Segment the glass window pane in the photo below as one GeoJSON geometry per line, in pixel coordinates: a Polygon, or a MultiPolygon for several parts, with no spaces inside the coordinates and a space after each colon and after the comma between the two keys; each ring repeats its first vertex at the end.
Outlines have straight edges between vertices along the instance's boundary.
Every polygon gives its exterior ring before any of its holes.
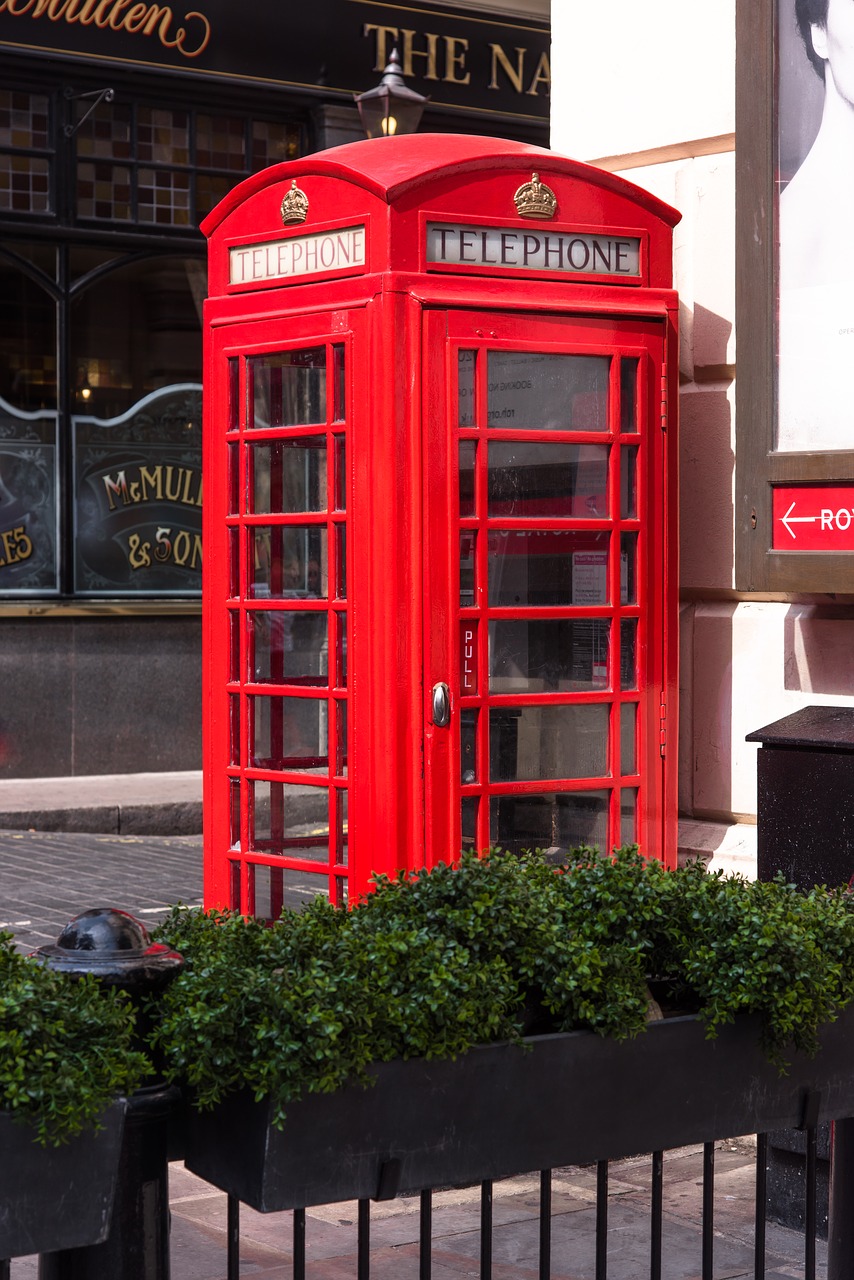
{"type": "Polygon", "coordinates": [[[620,790],[620,840],[623,845],[633,844],[637,842],[637,808],[638,790],[629,788],[620,790]]]}
{"type": "Polygon", "coordinates": [[[128,221],[133,217],[132,202],[131,170],[127,167],[111,164],[105,161],[81,161],[77,167],[77,210],[80,218],[128,221]]]}
{"type": "MultiPolygon", "coordinates": [[[[177,446],[189,437],[188,425],[198,417],[201,403],[202,346],[199,301],[206,289],[204,264],[179,255],[138,261],[110,272],[74,294],[70,315],[71,364],[80,394],[74,412],[94,416],[103,421],[125,415],[149,395],[161,394],[172,387],[174,399],[154,405],[148,402],[138,410],[139,417],[126,425],[136,433],[142,433],[156,411],[163,415],[153,434],[177,446]],[[198,388],[191,394],[189,383],[198,388]]],[[[75,278],[93,265],[90,252],[78,246],[71,251],[71,273],[75,278]]],[[[236,403],[222,406],[227,414],[236,403]]]]}
{"type": "Polygon", "coordinates": [[[493,796],[490,800],[490,843],[512,852],[519,853],[537,848],[546,851],[556,863],[565,860],[572,850],[584,845],[606,849],[608,842],[608,813],[609,791],[581,792],[516,796],[493,796]]]}
{"type": "Polygon", "coordinates": [[[325,700],[310,698],[257,696],[249,699],[252,722],[252,754],[250,763],[253,767],[317,774],[328,772],[328,708],[325,700]]]}
{"type": "Polygon", "coordinates": [[[337,788],[334,793],[336,800],[338,831],[336,853],[336,862],[340,865],[348,865],[348,836],[349,832],[348,821],[348,792],[343,789],[337,788]]]}
{"type": "Polygon", "coordinates": [[[491,622],[489,631],[490,691],[497,692],[583,691],[606,688],[609,680],[610,621],[606,619],[585,619],[523,620],[509,619],[491,622]]]}
{"type": "Polygon", "coordinates": [[[325,435],[277,440],[267,443],[252,443],[248,448],[249,466],[247,476],[247,511],[257,513],[284,513],[319,512],[326,509],[327,493],[327,452],[325,435]]]}
{"type": "Polygon", "coordinates": [[[328,686],[328,644],[326,612],[280,610],[276,611],[254,610],[247,614],[250,641],[251,663],[250,676],[253,681],[264,683],[295,683],[314,686],[328,686]]]}
{"type": "Polygon", "coordinates": [[[475,497],[475,466],[477,445],[475,441],[461,441],[459,447],[459,514],[461,518],[472,517],[476,516],[475,497]]]}
{"type": "Polygon", "coordinates": [[[137,179],[137,206],[139,222],[168,226],[189,226],[191,222],[191,176],[189,172],[155,169],[139,168],[137,179]]]}
{"type": "Polygon", "coordinates": [[[252,914],[266,920],[278,919],[282,910],[303,910],[317,895],[328,896],[329,881],[327,876],[288,868],[273,868],[262,865],[250,865],[249,870],[252,914]]]}
{"type": "Polygon", "coordinates": [[[476,532],[467,530],[460,533],[460,607],[474,606],[475,600],[476,541],[476,532]]]}
{"type": "Polygon", "coordinates": [[[609,709],[608,705],[545,705],[490,708],[490,777],[492,781],[517,781],[556,778],[570,779],[607,776],[608,768],[609,709]]]}
{"type": "Polygon", "coordinates": [[[229,763],[237,766],[240,762],[241,734],[240,694],[230,694],[228,698],[229,712],[229,735],[230,757],[229,763]]]}
{"type": "Polygon", "coordinates": [[[334,401],[332,418],[335,423],[344,422],[346,418],[346,389],[345,366],[345,349],[343,344],[337,344],[332,347],[333,363],[333,387],[334,401]]]}
{"type": "Polygon", "coordinates": [[[476,352],[461,350],[458,354],[458,424],[462,427],[475,425],[475,382],[476,352]]]}
{"type": "Polygon", "coordinates": [[[239,556],[240,538],[240,529],[232,528],[227,531],[228,541],[228,568],[229,596],[234,599],[240,595],[240,560],[239,556]]]}
{"type": "Polygon", "coordinates": [[[246,128],[244,119],[200,114],[196,117],[196,163],[200,168],[225,169],[233,173],[242,173],[245,169],[245,138],[246,128]]]}
{"type": "Polygon", "coordinates": [[[638,431],[637,416],[637,378],[639,362],[637,358],[625,358],[621,360],[620,374],[621,388],[621,431],[625,433],[633,433],[638,431]]]}
{"type": "Polygon", "coordinates": [[[620,625],[621,661],[621,690],[637,690],[637,666],[636,655],[638,619],[622,619],[620,625]]]}
{"type": "Polygon", "coordinates": [[[465,851],[473,851],[478,848],[477,831],[477,824],[479,805],[479,798],[475,797],[463,797],[461,803],[461,848],[465,851]]]}
{"type": "Polygon", "coordinates": [[[252,393],[249,427],[258,429],[326,422],[326,351],[324,347],[275,354],[249,359],[252,393]]]}
{"type": "Polygon", "coordinates": [[[637,577],[636,568],[637,546],[637,533],[623,533],[620,540],[621,558],[621,604],[637,604],[637,577]]]}
{"type": "Polygon", "coordinates": [[[348,771],[348,703],[344,700],[336,700],[336,707],[338,730],[337,754],[335,771],[337,776],[346,778],[348,771]]]}
{"type": "Polygon", "coordinates": [[[478,714],[477,710],[471,709],[463,709],[460,714],[460,743],[461,765],[461,781],[464,785],[475,783],[478,777],[477,762],[477,736],[478,714]]]}
{"type": "Polygon", "coordinates": [[[346,511],[347,481],[346,458],[346,441],[344,435],[338,435],[334,437],[335,467],[335,511],[346,511]]]}
{"type": "Polygon", "coordinates": [[[32,156],[9,154],[0,154],[0,211],[22,214],[50,213],[52,207],[51,190],[51,164],[49,160],[32,156]]]}
{"type": "Polygon", "coordinates": [[[276,163],[295,158],[299,155],[299,132],[296,126],[286,123],[257,120],[252,123],[252,139],[251,166],[254,172],[276,163]]]}
{"type": "Polygon", "coordinates": [[[608,582],[608,556],[609,534],[605,532],[501,530],[489,533],[489,604],[495,606],[515,606],[605,605],[609,603],[608,582]]]}
{"type": "Polygon", "coordinates": [[[250,570],[250,597],[282,599],[325,598],[327,593],[327,532],[325,526],[257,526],[252,530],[254,550],[250,570]]]}
{"type": "Polygon", "coordinates": [[[520,442],[491,442],[488,451],[488,516],[493,517],[545,517],[607,518],[608,446],[520,442]]]}
{"type": "Polygon", "coordinates": [[[228,613],[229,633],[229,670],[228,679],[233,682],[239,681],[241,673],[240,662],[240,614],[233,610],[228,613]]]}
{"type": "Polygon", "coordinates": [[[491,351],[488,358],[488,426],[496,428],[603,432],[608,430],[608,404],[610,372],[610,356],[582,356],[565,354],[491,351]]]}
{"type": "Polygon", "coordinates": [[[7,148],[46,149],[49,144],[49,98],[45,95],[33,94],[23,91],[0,90],[0,145],[7,148]]]}
{"type": "Polygon", "coordinates": [[[336,564],[336,575],[337,579],[335,595],[337,599],[344,600],[347,596],[347,557],[346,553],[347,527],[343,524],[334,525],[337,543],[336,564]]]}
{"type": "Polygon", "coordinates": [[[189,116],[187,112],[158,108],[152,108],[140,105],[137,112],[137,140],[138,158],[143,161],[176,165],[188,165],[190,161],[189,148],[189,116]]]}
{"type": "Polygon", "coordinates": [[[637,503],[637,478],[638,446],[632,446],[621,449],[620,486],[621,490],[620,513],[621,519],[636,519],[638,510],[637,503]]]}
{"type": "Polygon", "coordinates": [[[348,674],[347,669],[347,656],[348,652],[347,641],[347,612],[339,612],[334,614],[337,640],[336,649],[337,654],[336,679],[337,688],[345,689],[347,685],[348,674]]]}
{"type": "Polygon", "coordinates": [[[301,859],[327,862],[329,858],[329,805],[328,790],[324,787],[303,786],[275,781],[253,781],[249,783],[251,797],[250,848],[256,852],[268,852],[301,859]]]}
{"type": "Polygon", "coordinates": [[[637,703],[623,703],[620,708],[620,768],[622,776],[631,776],[637,772],[636,735],[637,729],[637,703]]]}
{"type": "Polygon", "coordinates": [[[227,446],[227,515],[239,515],[239,445],[235,442],[230,442],[227,446]]]}
{"type": "Polygon", "coordinates": [[[241,805],[240,784],[239,780],[232,780],[229,785],[230,789],[230,847],[240,849],[241,839],[241,805]]]}

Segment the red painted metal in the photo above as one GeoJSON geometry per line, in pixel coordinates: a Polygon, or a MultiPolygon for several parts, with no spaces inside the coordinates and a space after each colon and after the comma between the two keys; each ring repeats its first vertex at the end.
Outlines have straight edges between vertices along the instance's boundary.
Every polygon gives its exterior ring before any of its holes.
{"type": "Polygon", "coordinates": [[[454,857],[464,841],[481,849],[509,834],[555,832],[551,845],[589,828],[603,845],[635,834],[645,851],[672,862],[676,845],[676,421],[665,388],[676,376],[676,301],[670,277],[672,209],[621,179],[542,150],[491,139],[431,135],[357,143],[269,169],[238,186],[203,224],[210,241],[210,296],[206,304],[204,686],[206,902],[271,914],[318,891],[350,899],[368,889],[371,875],[454,857]],[[558,199],[554,219],[519,217],[512,197],[536,172],[558,199]],[[536,395],[544,394],[540,364],[574,393],[560,401],[557,420],[532,421],[528,360],[536,395]],[[282,205],[295,190],[309,201],[305,221],[283,225],[282,205]],[[463,263],[439,262],[427,239],[439,225],[441,247],[462,246],[463,263]],[[507,595],[515,580],[539,584],[526,601],[507,595]],[[504,650],[525,654],[526,672],[501,665],[504,650]],[[572,483],[547,483],[552,462],[572,483]],[[633,645],[636,679],[628,678],[626,652],[633,645]],[[451,703],[447,725],[441,721],[445,686],[451,703]]]}
{"type": "Polygon", "coordinates": [[[854,550],[854,484],[836,485],[803,485],[774,487],[772,495],[773,549],[792,552],[817,551],[837,552],[854,550]]]}

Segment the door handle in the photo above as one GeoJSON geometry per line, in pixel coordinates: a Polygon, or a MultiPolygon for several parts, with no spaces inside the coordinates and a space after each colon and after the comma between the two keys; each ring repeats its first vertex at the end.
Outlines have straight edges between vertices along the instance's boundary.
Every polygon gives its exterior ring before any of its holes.
{"type": "Polygon", "coordinates": [[[434,685],[432,691],[432,716],[434,725],[438,727],[447,727],[450,722],[450,695],[448,685],[442,681],[434,685]]]}

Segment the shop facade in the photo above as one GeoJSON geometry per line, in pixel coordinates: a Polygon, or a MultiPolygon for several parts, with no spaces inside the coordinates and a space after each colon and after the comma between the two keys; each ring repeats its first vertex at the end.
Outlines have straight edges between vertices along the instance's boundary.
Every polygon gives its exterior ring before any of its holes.
{"type": "Polygon", "coordinates": [[[200,763],[201,442],[201,313],[206,290],[205,246],[198,224],[236,183],[265,167],[363,136],[352,96],[374,85],[395,46],[409,85],[429,98],[421,130],[493,135],[548,145],[549,37],[545,5],[408,5],[397,7],[354,0],[324,0],[298,15],[264,3],[249,25],[227,0],[208,0],[191,13],[177,7],[112,0],[1,0],[0,9],[0,663],[6,696],[0,707],[0,778],[198,769],[200,763]]]}
{"type": "Polygon", "coordinates": [[[716,855],[720,865],[751,870],[756,848],[756,746],[747,735],[808,705],[854,705],[854,516],[854,445],[849,390],[853,333],[850,255],[844,249],[852,182],[847,143],[854,121],[845,73],[854,51],[838,23],[848,5],[795,4],[795,0],[732,0],[697,11],[674,0],[657,0],[642,11],[616,0],[592,10],[553,13],[555,85],[552,122],[553,147],[629,177],[679,208],[684,218],[675,232],[675,283],[680,295],[680,529],[681,661],[680,807],[682,852],[716,855]],[[607,75],[584,52],[608,39],[607,75]]]}

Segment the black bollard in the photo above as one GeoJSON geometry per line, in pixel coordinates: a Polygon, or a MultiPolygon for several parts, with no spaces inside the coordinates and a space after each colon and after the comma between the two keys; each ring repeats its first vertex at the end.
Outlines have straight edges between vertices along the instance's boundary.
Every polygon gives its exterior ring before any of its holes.
{"type": "MultiPolygon", "coordinates": [[[[170,1123],[179,1112],[180,1091],[162,1080],[137,1090],[129,1099],[110,1233],[105,1243],[40,1255],[38,1280],[170,1280],[168,1170],[170,1123]]],[[[184,959],[164,945],[152,944],[144,925],[126,912],[101,907],[79,915],[67,925],[54,945],[40,948],[37,954],[53,969],[70,974],[93,973],[101,981],[126,991],[135,1003],[163,988],[181,969],[184,959]]]]}

